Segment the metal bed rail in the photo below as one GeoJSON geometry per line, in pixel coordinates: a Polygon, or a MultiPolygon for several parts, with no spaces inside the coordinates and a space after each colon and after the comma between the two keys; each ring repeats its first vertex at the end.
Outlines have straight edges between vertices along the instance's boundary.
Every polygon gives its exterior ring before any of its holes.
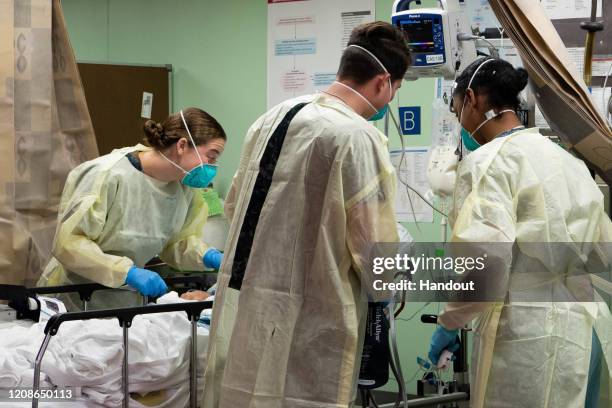
{"type": "MultiPolygon", "coordinates": [[[[9,300],[9,306],[16,310],[18,319],[30,319],[38,322],[40,311],[40,305],[36,295],[44,295],[64,293],[78,293],[85,311],[81,312],[72,312],[54,315],[49,320],[45,328],[45,337],[35,360],[34,383],[34,396],[40,387],[40,374],[41,362],[50,340],[57,332],[61,324],[66,321],[95,319],[96,318],[117,318],[123,330],[124,359],[123,364],[122,383],[124,394],[124,408],[129,402],[128,376],[128,342],[129,334],[128,330],[131,325],[133,317],[137,315],[178,311],[185,311],[191,323],[192,338],[190,374],[190,406],[195,408],[197,401],[197,380],[196,376],[197,362],[197,323],[202,310],[212,307],[213,301],[191,302],[160,305],[147,305],[150,299],[143,295],[143,306],[122,308],[87,311],[87,304],[91,299],[94,292],[101,290],[112,290],[114,289],[95,283],[29,288],[24,286],[0,284],[0,300],[9,300]],[[36,310],[32,310],[30,298],[38,303],[36,310]]],[[[189,289],[197,289],[204,290],[208,287],[209,277],[205,274],[192,274],[194,275],[167,277],[163,279],[169,287],[185,291],[189,289]]],[[[32,406],[38,408],[38,399],[33,397],[32,406]]]]}
{"type": "MultiPolygon", "coordinates": [[[[434,407],[438,407],[442,404],[454,402],[469,401],[469,393],[465,392],[455,392],[453,393],[436,396],[423,397],[409,400],[406,405],[400,403],[400,408],[434,407]]],[[[393,408],[397,406],[396,402],[390,403],[378,404],[378,408],[393,408]]]]}
{"type": "Polygon", "coordinates": [[[123,347],[124,351],[122,372],[123,408],[129,408],[129,375],[128,362],[129,340],[129,329],[135,316],[139,315],[185,311],[191,324],[190,386],[190,408],[197,408],[197,322],[203,309],[212,308],[213,301],[201,301],[199,302],[191,302],[156,305],[150,305],[127,308],[108,309],[91,311],[61,313],[51,317],[47,323],[44,330],[45,337],[36,357],[34,369],[34,377],[32,407],[37,408],[40,385],[40,377],[42,360],[52,337],[57,334],[62,323],[70,321],[106,318],[117,318],[123,330],[123,347]]]}
{"type": "MultiPolygon", "coordinates": [[[[0,284],[0,300],[8,300],[11,307],[17,311],[17,317],[20,319],[30,319],[38,322],[39,312],[30,308],[28,298],[36,299],[36,295],[46,295],[70,293],[78,293],[83,306],[83,310],[87,310],[89,301],[90,301],[94,292],[104,290],[125,290],[127,289],[112,288],[96,283],[79,284],[28,288],[24,286],[0,284]]],[[[205,274],[195,274],[180,276],[167,277],[163,278],[168,287],[176,290],[180,293],[192,289],[204,290],[208,288],[211,274],[203,273],[205,274]]],[[[153,298],[143,296],[143,305],[148,304],[153,298]]]]}

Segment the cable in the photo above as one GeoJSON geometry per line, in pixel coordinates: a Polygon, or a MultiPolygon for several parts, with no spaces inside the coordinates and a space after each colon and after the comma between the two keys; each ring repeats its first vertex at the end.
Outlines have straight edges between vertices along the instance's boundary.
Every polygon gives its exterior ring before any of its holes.
{"type": "Polygon", "coordinates": [[[420,372],[423,372],[428,373],[426,372],[428,371],[423,369],[419,366],[412,377],[405,383],[408,384],[412,383],[412,381],[414,381],[420,372]]]}
{"type": "Polygon", "coordinates": [[[395,366],[395,364],[392,358],[390,360],[390,366],[399,388],[397,398],[394,405],[394,408],[397,408],[400,400],[402,390],[401,389],[401,384],[399,380],[399,375],[395,366]]]}
{"type": "Polygon", "coordinates": [[[484,42],[490,46],[488,47],[487,47],[494,58],[499,58],[499,53],[497,47],[488,40],[483,36],[478,36],[471,34],[463,33],[459,33],[457,36],[457,40],[460,41],[477,41],[479,40],[484,42]]]}
{"type": "MultiPolygon", "coordinates": [[[[398,176],[399,181],[407,188],[414,192],[421,200],[435,211],[444,216],[448,215],[437,208],[429,201],[418,191],[407,183],[406,181],[401,179],[401,172],[398,176]]],[[[402,155],[400,159],[400,168],[401,170],[401,165],[405,157],[405,144],[403,139],[401,135],[401,129],[394,115],[390,109],[389,113],[393,121],[397,128],[400,139],[402,146],[402,155]]]]}
{"type": "Polygon", "coordinates": [[[368,404],[371,402],[373,406],[373,408],[379,408],[373,395],[371,390],[368,390],[367,393],[368,400],[368,404]]]}
{"type": "Polygon", "coordinates": [[[487,47],[489,48],[489,50],[494,58],[499,58],[499,52],[497,48],[488,40],[483,36],[477,38],[480,40],[488,44],[491,47],[487,47]]]}
{"type": "MultiPolygon", "coordinates": [[[[404,407],[407,408],[407,395],[402,371],[401,366],[397,344],[397,333],[395,325],[395,318],[391,312],[389,318],[390,327],[391,339],[392,337],[391,347],[392,351],[390,361],[394,361],[396,368],[397,373],[396,377],[400,386],[399,392],[400,392],[404,403],[404,407]]],[[[391,301],[389,310],[394,311],[394,303],[395,302],[391,301]]]]}
{"type": "MultiPolygon", "coordinates": [[[[405,156],[405,145],[400,126],[399,126],[397,121],[392,112],[388,110],[386,117],[387,133],[388,131],[388,119],[389,113],[392,118],[396,126],[402,147],[402,152],[398,166],[398,180],[402,181],[401,178],[401,172],[402,166],[405,156]]],[[[416,228],[421,236],[423,235],[422,231],[416,218],[416,214],[410,193],[407,190],[407,195],[416,228]]],[[[399,106],[399,99],[398,101],[398,108],[399,106]]]]}
{"type": "Polygon", "coordinates": [[[429,305],[432,303],[430,302],[428,302],[426,303],[408,318],[398,318],[397,320],[405,321],[407,322],[411,320],[423,310],[429,305]]]}
{"type": "Polygon", "coordinates": [[[402,391],[403,393],[403,388],[400,381],[400,376],[392,356],[390,350],[390,357],[389,361],[391,370],[395,378],[399,388],[397,398],[395,403],[394,408],[397,408],[401,397],[402,391]]]}
{"type": "MultiPolygon", "coordinates": [[[[401,180],[401,172],[402,162],[404,158],[405,154],[404,144],[402,136],[398,126],[398,134],[400,138],[402,145],[402,153],[398,167],[398,180],[402,181],[401,180]]],[[[414,221],[418,231],[422,236],[422,231],[421,231],[416,219],[416,215],[414,209],[410,195],[408,193],[408,197],[412,212],[414,221]]],[[[385,120],[384,124],[385,128],[385,135],[389,138],[389,113],[392,111],[388,109],[385,115],[385,120]]],[[[398,102],[398,109],[399,107],[399,101],[398,102]]],[[[400,309],[404,307],[402,305],[400,309]]],[[[398,98],[399,99],[399,95],[398,98]]]]}
{"type": "MultiPolygon", "coordinates": [[[[609,78],[612,73],[612,63],[611,63],[603,85],[602,94],[602,105],[604,115],[609,125],[612,126],[612,122],[610,119],[609,105],[606,101],[605,95],[606,93],[606,88],[608,81],[609,78]]],[[[612,90],[611,92],[611,99],[612,97],[612,90]]]]}
{"type": "MultiPolygon", "coordinates": [[[[443,225],[443,242],[445,247],[446,247],[448,234],[448,216],[446,216],[440,221],[443,225]]],[[[443,199],[442,204],[442,210],[446,212],[446,203],[443,199]]]]}
{"type": "Polygon", "coordinates": [[[394,314],[394,318],[396,318],[400,315],[403,310],[405,306],[406,298],[406,290],[402,290],[402,295],[400,307],[396,310],[394,314]]]}

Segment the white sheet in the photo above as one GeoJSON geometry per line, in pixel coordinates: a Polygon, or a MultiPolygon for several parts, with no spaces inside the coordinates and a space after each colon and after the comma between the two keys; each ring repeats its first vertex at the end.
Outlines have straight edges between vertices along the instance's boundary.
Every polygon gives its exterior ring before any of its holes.
{"type": "MultiPolygon", "coordinates": [[[[42,366],[43,387],[54,385],[61,387],[81,387],[82,397],[88,399],[88,405],[82,401],[72,402],[73,406],[120,406],[123,398],[121,390],[121,374],[123,354],[122,345],[122,330],[116,319],[97,320],[69,322],[62,324],[58,334],[51,339],[42,366]]],[[[129,331],[129,376],[130,392],[144,394],[152,391],[165,390],[169,398],[158,408],[186,406],[189,399],[189,375],[191,326],[184,312],[137,316],[129,331]]],[[[43,339],[44,323],[29,324],[22,322],[0,324],[0,388],[31,387],[34,359],[43,339]]],[[[198,326],[198,377],[203,377],[209,330],[198,326]]],[[[159,299],[159,303],[170,303],[179,297],[172,292],[159,299]]],[[[133,401],[130,406],[143,406],[133,401]]]]}

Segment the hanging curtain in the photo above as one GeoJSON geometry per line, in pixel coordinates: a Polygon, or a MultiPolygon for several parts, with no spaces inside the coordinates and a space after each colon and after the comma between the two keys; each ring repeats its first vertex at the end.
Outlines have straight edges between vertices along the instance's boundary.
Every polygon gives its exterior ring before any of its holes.
{"type": "Polygon", "coordinates": [[[73,51],[71,47],[59,0],[0,0],[0,284],[18,284],[33,285],[49,259],[57,218],[57,208],[68,172],[77,165],[98,155],[95,138],[73,51]]]}

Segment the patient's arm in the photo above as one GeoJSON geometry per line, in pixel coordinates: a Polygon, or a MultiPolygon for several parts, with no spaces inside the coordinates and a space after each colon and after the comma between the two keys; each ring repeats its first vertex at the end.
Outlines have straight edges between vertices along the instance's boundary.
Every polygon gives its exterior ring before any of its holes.
{"type": "Polygon", "coordinates": [[[180,296],[180,298],[185,300],[202,301],[206,300],[210,295],[210,294],[204,291],[197,290],[186,292],[180,296]]]}

